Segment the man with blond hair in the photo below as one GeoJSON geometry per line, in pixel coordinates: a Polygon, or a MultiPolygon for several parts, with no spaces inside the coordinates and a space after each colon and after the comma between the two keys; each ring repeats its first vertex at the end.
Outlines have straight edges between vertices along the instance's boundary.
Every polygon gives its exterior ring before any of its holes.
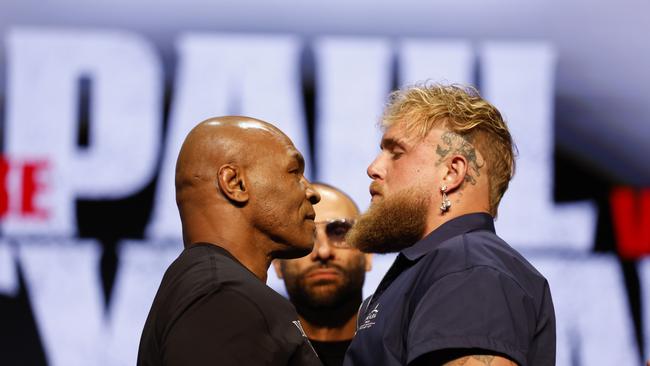
{"type": "Polygon", "coordinates": [[[500,201],[514,172],[514,145],[509,131],[498,110],[471,88],[455,85],[430,84],[412,87],[392,93],[382,120],[383,134],[380,153],[366,170],[372,181],[370,188],[372,202],[368,211],[360,217],[348,236],[348,242],[365,252],[400,252],[373,295],[361,307],[356,335],[346,355],[345,365],[524,365],[545,366],[555,364],[555,317],[548,282],[528,261],[495,234],[494,223],[500,201]]]}

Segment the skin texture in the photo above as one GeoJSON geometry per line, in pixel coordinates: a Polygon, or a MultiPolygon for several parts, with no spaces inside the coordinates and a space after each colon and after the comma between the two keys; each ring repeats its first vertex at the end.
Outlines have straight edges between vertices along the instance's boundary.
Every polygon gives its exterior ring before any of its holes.
{"type": "MultiPolygon", "coordinates": [[[[368,213],[363,215],[347,239],[356,244],[375,240],[371,252],[398,251],[413,244],[446,222],[462,215],[481,212],[489,213],[489,187],[487,177],[489,173],[480,152],[465,138],[442,127],[434,128],[422,139],[407,135],[401,123],[396,123],[388,128],[382,137],[380,153],[367,169],[367,174],[372,180],[370,187],[372,203],[368,213]],[[387,235],[383,243],[381,237],[371,237],[387,224],[377,212],[382,206],[396,207],[386,212],[397,212],[399,207],[393,203],[397,200],[410,202],[400,215],[408,217],[409,206],[413,207],[410,217],[424,216],[423,222],[404,236],[412,239],[396,247],[386,248],[393,240],[387,235]],[[442,187],[447,186],[446,193],[453,205],[446,211],[441,211],[440,206],[443,199],[442,187]],[[423,202],[424,207],[420,207],[419,202],[423,202]]],[[[486,355],[465,355],[453,359],[443,361],[445,365],[463,365],[467,366],[484,365],[502,366],[517,365],[505,357],[486,355]]],[[[442,363],[431,360],[427,364],[438,365],[442,363]]]]}
{"type": "MultiPolygon", "coordinates": [[[[371,255],[362,253],[355,249],[346,249],[333,247],[325,232],[325,224],[317,224],[315,247],[310,254],[304,257],[292,260],[274,261],[274,267],[279,278],[283,278],[291,299],[298,311],[303,328],[310,339],[321,341],[350,340],[354,336],[358,308],[361,302],[361,293],[365,272],[371,269],[371,255]]],[[[358,210],[353,202],[345,195],[332,187],[314,184],[321,197],[320,203],[315,205],[316,221],[322,223],[332,219],[355,218],[358,214],[358,210]]]]}
{"type": "Polygon", "coordinates": [[[180,151],[176,167],[176,197],[183,228],[184,246],[199,242],[213,243],[226,249],[261,280],[265,282],[268,268],[274,258],[295,258],[309,253],[312,249],[315,226],[313,205],[321,199],[304,175],[304,160],[289,138],[277,128],[266,122],[246,117],[229,116],[210,119],[200,123],[187,136],[180,151]]]}

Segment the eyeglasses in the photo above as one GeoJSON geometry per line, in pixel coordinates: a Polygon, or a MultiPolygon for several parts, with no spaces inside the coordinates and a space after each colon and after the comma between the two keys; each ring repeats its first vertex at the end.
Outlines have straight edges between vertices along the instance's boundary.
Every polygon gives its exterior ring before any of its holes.
{"type": "Polygon", "coordinates": [[[352,247],[345,242],[345,236],[352,227],[354,223],[354,219],[344,218],[339,219],[335,219],[324,221],[314,223],[318,226],[325,226],[325,232],[329,240],[329,244],[337,248],[343,248],[348,249],[352,247]]]}

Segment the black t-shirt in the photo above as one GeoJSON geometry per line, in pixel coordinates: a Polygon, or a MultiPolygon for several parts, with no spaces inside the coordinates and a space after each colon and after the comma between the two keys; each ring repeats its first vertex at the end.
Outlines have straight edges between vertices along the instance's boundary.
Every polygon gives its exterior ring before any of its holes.
{"type": "Polygon", "coordinates": [[[352,340],[334,341],[318,341],[310,339],[311,343],[323,364],[325,366],[342,366],[345,354],[352,340]]]}
{"type": "Polygon", "coordinates": [[[201,243],[186,248],[166,271],[145,324],[140,343],[137,364],[141,366],[165,365],[170,366],[201,365],[247,366],[264,365],[321,365],[300,324],[294,307],[285,299],[267,286],[223,248],[210,244],[201,243]]]}
{"type": "Polygon", "coordinates": [[[450,355],[489,354],[504,356],[515,361],[521,366],[550,366],[555,364],[555,316],[548,283],[544,277],[516,251],[495,235],[492,217],[486,214],[469,214],[449,221],[415,244],[400,253],[369,301],[365,301],[360,312],[357,332],[346,355],[344,365],[404,365],[441,359],[450,355]]]}

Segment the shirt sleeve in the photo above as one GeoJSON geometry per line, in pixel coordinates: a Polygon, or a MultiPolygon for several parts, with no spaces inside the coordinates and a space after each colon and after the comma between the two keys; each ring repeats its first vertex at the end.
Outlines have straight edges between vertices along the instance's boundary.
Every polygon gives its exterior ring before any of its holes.
{"type": "Polygon", "coordinates": [[[163,355],[163,365],[168,366],[195,365],[222,365],[226,366],[257,365],[266,365],[271,364],[277,347],[270,334],[267,323],[255,304],[238,292],[225,289],[218,292],[208,294],[190,306],[172,326],[165,340],[162,351],[163,355]]]}
{"type": "Polygon", "coordinates": [[[408,359],[409,363],[423,355],[437,351],[471,349],[484,350],[507,356],[521,365],[526,365],[527,348],[535,332],[536,316],[533,301],[513,279],[489,267],[479,266],[449,274],[433,283],[415,307],[407,335],[408,359]]]}

